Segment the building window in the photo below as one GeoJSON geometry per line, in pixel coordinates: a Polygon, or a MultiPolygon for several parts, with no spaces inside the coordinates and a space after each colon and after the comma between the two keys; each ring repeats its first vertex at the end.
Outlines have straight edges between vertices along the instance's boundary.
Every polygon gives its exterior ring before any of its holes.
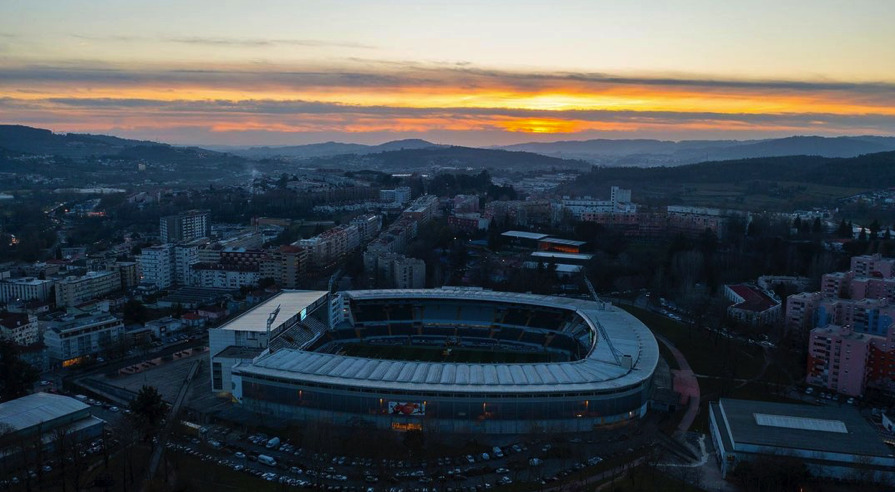
{"type": "Polygon", "coordinates": [[[222,390],[222,364],[219,362],[215,362],[212,364],[213,376],[213,390],[222,390]]]}

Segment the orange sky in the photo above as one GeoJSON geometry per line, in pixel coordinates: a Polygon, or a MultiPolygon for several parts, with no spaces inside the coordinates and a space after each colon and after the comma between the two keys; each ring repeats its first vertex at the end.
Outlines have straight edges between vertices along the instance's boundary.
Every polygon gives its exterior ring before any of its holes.
{"type": "Polygon", "coordinates": [[[786,4],[760,0],[748,6],[695,0],[680,8],[670,8],[666,2],[645,0],[641,3],[565,0],[549,8],[540,2],[381,2],[374,9],[367,2],[258,2],[252,6],[200,0],[186,3],[163,0],[149,4],[47,0],[43,2],[11,2],[0,4],[0,123],[26,124],[61,131],[83,131],[185,143],[248,144],[287,144],[334,140],[370,143],[412,137],[469,145],[591,138],[758,138],[796,134],[895,134],[895,33],[885,20],[895,18],[895,3],[857,0],[846,5],[834,2],[798,0],[786,4]]]}

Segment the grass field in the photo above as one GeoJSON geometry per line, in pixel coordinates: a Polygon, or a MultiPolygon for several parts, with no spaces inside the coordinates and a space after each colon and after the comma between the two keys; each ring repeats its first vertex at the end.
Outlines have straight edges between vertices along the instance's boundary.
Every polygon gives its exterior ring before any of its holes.
{"type": "Polygon", "coordinates": [[[441,347],[410,345],[374,345],[353,343],[342,345],[342,349],[346,355],[359,357],[406,361],[437,362],[466,363],[531,363],[568,361],[569,357],[553,352],[514,352],[503,350],[497,351],[493,350],[462,347],[452,347],[449,355],[445,355],[445,349],[441,347]]]}

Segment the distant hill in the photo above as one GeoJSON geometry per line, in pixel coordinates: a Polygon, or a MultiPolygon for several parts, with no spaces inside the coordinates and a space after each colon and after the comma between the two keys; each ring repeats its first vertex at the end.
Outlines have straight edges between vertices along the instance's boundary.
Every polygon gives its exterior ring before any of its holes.
{"type": "Polygon", "coordinates": [[[513,171],[525,171],[537,169],[569,169],[573,168],[586,169],[590,167],[587,162],[562,159],[532,153],[453,146],[434,146],[424,148],[408,149],[357,155],[345,155],[310,159],[302,162],[302,166],[345,169],[371,169],[390,172],[407,170],[440,168],[445,169],[499,169],[513,171]]]}
{"type": "Polygon", "coordinates": [[[0,148],[4,148],[10,151],[38,155],[53,155],[74,158],[79,158],[92,155],[115,154],[124,149],[136,146],[161,146],[165,145],[152,142],[122,139],[117,137],[101,135],[79,134],[56,134],[49,130],[17,125],[0,125],[0,148]]]}
{"type": "Polygon", "coordinates": [[[569,185],[567,191],[571,193],[584,194],[590,190],[606,187],[609,183],[625,187],[640,188],[655,186],[670,188],[693,184],[763,182],[793,182],[840,187],[876,189],[895,187],[895,152],[882,152],[846,158],[835,158],[816,156],[794,156],[715,161],[672,167],[639,168],[635,167],[600,167],[580,176],[577,180],[569,185]]]}
{"type": "Polygon", "coordinates": [[[0,171],[27,174],[42,175],[50,179],[61,178],[73,185],[80,183],[106,183],[129,184],[139,180],[172,183],[193,180],[244,180],[240,175],[250,174],[252,166],[245,158],[193,147],[177,147],[157,142],[124,139],[112,136],[83,134],[58,134],[47,130],[18,125],[0,125],[0,171]],[[146,169],[139,169],[141,163],[146,169]]]}
{"type": "Polygon", "coordinates": [[[257,159],[284,158],[289,159],[306,159],[351,154],[360,155],[398,150],[438,147],[438,145],[424,140],[416,139],[408,139],[387,142],[379,145],[369,145],[333,142],[293,146],[237,148],[217,148],[222,151],[246,158],[257,159]]]}
{"type": "Polygon", "coordinates": [[[796,155],[813,155],[827,157],[854,157],[864,154],[895,150],[895,137],[864,136],[849,137],[794,136],[779,139],[736,141],[732,140],[720,140],[716,141],[694,140],[676,142],[670,141],[642,139],[632,140],[614,140],[602,139],[579,141],[563,141],[544,143],[527,143],[498,147],[504,150],[519,150],[557,157],[579,159],[605,166],[635,166],[639,167],[672,166],[708,161],[796,155]]]}

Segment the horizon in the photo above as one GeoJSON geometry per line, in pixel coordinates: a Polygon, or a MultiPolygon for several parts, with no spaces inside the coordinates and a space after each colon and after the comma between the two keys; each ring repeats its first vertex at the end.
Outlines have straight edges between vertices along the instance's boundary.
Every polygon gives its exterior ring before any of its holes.
{"type": "Polygon", "coordinates": [[[865,0],[847,4],[801,0],[783,5],[765,0],[745,6],[697,0],[680,9],[655,0],[635,5],[572,0],[549,6],[534,2],[435,2],[422,5],[406,2],[321,4],[312,2],[233,4],[210,1],[160,2],[149,5],[58,0],[38,3],[8,3],[0,6],[0,103],[4,123],[29,125],[67,133],[94,133],[188,145],[283,146],[336,141],[368,145],[411,138],[475,147],[549,141],[607,139],[714,140],[757,140],[802,134],[824,136],[895,135],[895,35],[885,22],[895,16],[895,4],[865,0]]]}
{"type": "MultiPolygon", "coordinates": [[[[677,143],[698,141],[715,142],[727,141],[744,143],[795,138],[823,138],[827,139],[850,138],[895,138],[895,135],[876,135],[872,134],[856,135],[837,135],[791,134],[780,137],[740,139],[673,139],[651,138],[599,138],[575,140],[561,140],[527,141],[504,145],[496,145],[490,144],[479,146],[435,141],[419,138],[400,138],[370,143],[330,140],[305,143],[299,144],[247,145],[207,143],[176,143],[162,140],[142,139],[146,141],[180,147],[188,147],[207,148],[211,150],[218,148],[246,149],[255,147],[264,148],[294,147],[331,144],[358,145],[373,147],[404,141],[423,141],[434,146],[449,147],[464,147],[485,149],[533,144],[547,144],[578,143],[594,141],[657,141],[677,143]]],[[[95,135],[110,136],[128,139],[132,138],[111,134],[102,134],[83,132],[69,132],[12,123],[6,123],[0,122],[0,126],[22,126],[39,130],[47,130],[56,135],[95,135]]]]}

